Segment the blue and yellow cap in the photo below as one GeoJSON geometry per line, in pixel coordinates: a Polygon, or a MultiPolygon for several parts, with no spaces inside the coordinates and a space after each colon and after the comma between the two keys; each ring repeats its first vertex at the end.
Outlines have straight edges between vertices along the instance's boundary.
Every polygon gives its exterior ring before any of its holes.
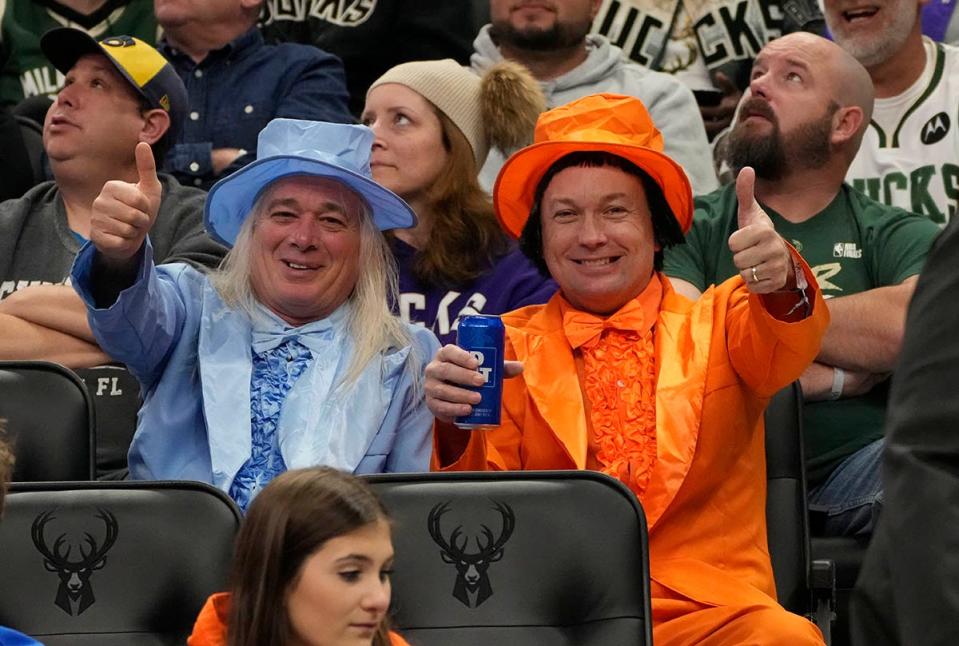
{"type": "Polygon", "coordinates": [[[117,70],[152,107],[162,109],[170,113],[171,127],[164,137],[175,138],[183,125],[189,103],[187,92],[183,82],[168,61],[154,48],[145,42],[131,36],[111,36],[98,41],[85,32],[77,29],[63,27],[50,30],[43,35],[40,42],[41,48],[47,58],[61,73],[66,74],[76,63],[79,58],[87,54],[104,54],[117,70]]]}

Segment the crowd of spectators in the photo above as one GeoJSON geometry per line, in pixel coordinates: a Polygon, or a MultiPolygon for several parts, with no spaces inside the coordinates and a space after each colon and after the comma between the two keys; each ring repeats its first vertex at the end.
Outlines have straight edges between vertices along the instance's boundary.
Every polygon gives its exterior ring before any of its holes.
{"type": "MultiPolygon", "coordinates": [[[[917,408],[911,382],[899,381],[901,349],[914,347],[904,380],[920,378],[914,327],[939,332],[928,296],[923,317],[907,314],[917,283],[945,297],[947,263],[925,263],[959,206],[959,53],[954,3],[919,0],[720,0],[513,0],[340,2],[265,0],[7,0],[0,21],[0,360],[41,359],[80,369],[116,363],[136,377],[142,399],[135,430],[131,424],[126,478],[203,480],[227,492],[242,510],[255,510],[260,490],[289,469],[325,466],[356,474],[437,470],[594,469],[622,480],[642,501],[650,529],[654,633],[657,643],[821,643],[816,627],[777,606],[765,539],[762,412],[769,397],[795,379],[801,384],[808,504],[815,536],[883,538],[871,555],[858,615],[866,621],[888,606],[890,545],[902,524],[885,519],[910,504],[902,478],[936,480],[903,457],[919,450],[897,405],[917,408]],[[502,315],[507,331],[503,424],[493,431],[464,432],[452,423],[476,403],[476,358],[454,346],[460,317],[471,314],[502,315]],[[886,442],[887,426],[897,431],[894,456],[886,442]]],[[[241,587],[211,602],[204,621],[239,626],[241,587]]],[[[908,640],[908,618],[859,632],[908,640]]],[[[377,611],[377,644],[398,643],[377,611]]],[[[359,529],[382,525],[376,507],[359,529]]]]}

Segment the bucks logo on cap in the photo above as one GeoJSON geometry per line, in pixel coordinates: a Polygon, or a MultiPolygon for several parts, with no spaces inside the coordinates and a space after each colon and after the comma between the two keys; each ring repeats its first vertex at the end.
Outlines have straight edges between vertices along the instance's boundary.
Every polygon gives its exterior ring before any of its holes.
{"type": "Polygon", "coordinates": [[[127,36],[120,36],[107,38],[100,43],[104,51],[114,62],[122,73],[135,85],[156,105],[168,111],[170,102],[168,97],[165,93],[161,96],[151,96],[150,85],[168,63],[164,57],[156,50],[145,43],[135,38],[127,36]],[[166,97],[166,106],[161,100],[166,97]]]}

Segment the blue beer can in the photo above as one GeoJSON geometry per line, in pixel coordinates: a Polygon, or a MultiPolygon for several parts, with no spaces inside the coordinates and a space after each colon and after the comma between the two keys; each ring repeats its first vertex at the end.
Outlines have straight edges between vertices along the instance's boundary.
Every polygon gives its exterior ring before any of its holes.
{"type": "Polygon", "coordinates": [[[457,345],[470,353],[479,363],[478,371],[486,378],[485,384],[470,389],[480,393],[482,397],[481,402],[473,407],[472,415],[455,419],[456,426],[466,429],[499,426],[501,421],[501,408],[503,377],[505,327],[498,316],[480,315],[467,315],[459,320],[457,332],[457,345]]]}

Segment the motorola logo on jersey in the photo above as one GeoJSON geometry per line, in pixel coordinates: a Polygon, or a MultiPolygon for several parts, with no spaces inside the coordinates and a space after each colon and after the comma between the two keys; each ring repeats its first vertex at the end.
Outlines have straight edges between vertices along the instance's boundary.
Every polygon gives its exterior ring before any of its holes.
{"type": "Polygon", "coordinates": [[[922,128],[920,137],[923,144],[930,145],[939,142],[945,137],[949,130],[950,126],[950,118],[946,112],[940,112],[928,120],[922,128]]]}

